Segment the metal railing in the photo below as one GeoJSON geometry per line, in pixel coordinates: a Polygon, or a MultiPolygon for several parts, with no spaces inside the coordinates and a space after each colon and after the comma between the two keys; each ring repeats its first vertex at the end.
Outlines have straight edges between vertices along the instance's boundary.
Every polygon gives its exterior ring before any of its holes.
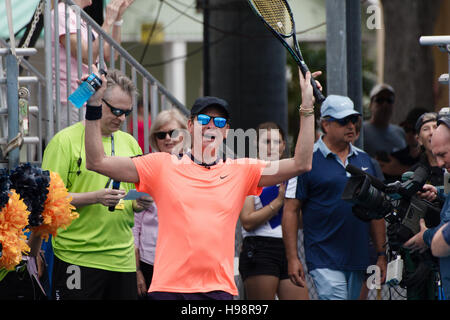
{"type": "MultiPolygon", "coordinates": [[[[8,155],[0,153],[0,167],[4,165],[7,156],[10,169],[22,161],[41,163],[44,143],[48,143],[55,133],[62,129],[61,120],[65,118],[70,125],[71,102],[61,99],[61,75],[64,71],[66,75],[66,98],[71,94],[71,75],[74,71],[78,79],[82,77],[83,69],[92,72],[92,63],[97,63],[100,68],[108,69],[115,68],[120,70],[130,78],[141,93],[143,108],[143,123],[148,124],[150,116],[153,120],[160,111],[174,107],[178,109],[185,115],[189,115],[188,109],[171,94],[168,90],[107,33],[85,12],[81,9],[71,0],[43,0],[45,69],[42,73],[25,59],[19,59],[11,54],[10,45],[0,38],[0,143],[3,147],[9,143],[20,129],[15,116],[18,103],[17,89],[13,90],[11,88],[26,87],[30,93],[30,100],[34,105],[28,108],[30,120],[30,130],[23,137],[23,142],[26,146],[26,150],[15,147],[8,155]],[[70,37],[65,37],[64,46],[59,46],[60,41],[59,26],[60,21],[64,21],[65,34],[69,34],[69,18],[74,17],[78,26],[85,25],[87,42],[83,42],[82,31],[79,26],[76,31],[76,55],[75,60],[76,68],[72,69],[71,58],[66,59],[65,67],[61,65],[60,57],[61,49],[65,51],[66,57],[71,57],[72,51],[70,37]],[[93,49],[93,32],[95,32],[99,47],[98,56],[94,56],[93,49]],[[59,16],[58,5],[64,6],[64,17],[59,16]],[[87,58],[82,56],[82,45],[87,45],[87,58]],[[10,72],[18,69],[18,63],[24,71],[21,76],[16,72],[10,72]],[[61,104],[68,104],[67,112],[63,114],[61,104]],[[110,56],[109,62],[105,60],[105,56],[110,56]]],[[[121,129],[128,132],[132,127],[132,135],[138,140],[138,118],[137,101],[133,98],[132,124],[125,121],[121,129]]],[[[16,49],[16,56],[29,56],[38,52],[33,47],[24,49],[16,49]]],[[[144,125],[144,153],[149,152],[149,125],[144,125]]],[[[82,107],[78,113],[78,120],[82,120],[82,107]]]]}
{"type": "MultiPolygon", "coordinates": [[[[97,62],[100,68],[117,68],[130,77],[142,95],[144,119],[144,124],[148,124],[149,114],[153,120],[161,110],[173,107],[177,108],[187,116],[189,112],[184,105],[180,102],[154,77],[139,63],[118,43],[97,24],[87,13],[82,10],[71,0],[58,1],[53,0],[53,21],[51,21],[51,0],[45,0],[44,21],[46,57],[46,80],[52,79],[52,58],[55,63],[55,77],[54,82],[59,83],[60,66],[59,55],[59,46],[55,45],[54,57],[50,49],[52,44],[51,34],[54,38],[54,44],[59,43],[59,36],[58,32],[51,33],[52,22],[57,27],[61,18],[65,20],[66,35],[69,33],[69,19],[71,12],[75,14],[77,25],[77,55],[76,59],[77,69],[71,71],[70,60],[66,58],[67,81],[67,96],[70,96],[70,72],[77,72],[77,77],[81,79],[83,66],[81,24],[85,23],[86,28],[87,48],[88,55],[87,60],[87,66],[90,74],[92,63],[97,62]],[[93,31],[97,34],[99,49],[98,57],[93,57],[93,31]],[[60,17],[57,8],[61,1],[65,7],[65,17],[60,17]],[[105,59],[105,43],[109,48],[109,67],[105,59]]],[[[55,94],[51,93],[52,85],[48,82],[46,94],[47,99],[55,97],[55,103],[54,107],[56,118],[60,118],[61,104],[59,86],[55,86],[55,94]]],[[[133,113],[132,134],[137,140],[138,136],[138,118],[137,101],[133,101],[133,113]]],[[[56,131],[60,130],[59,121],[49,121],[47,131],[49,139],[54,133],[53,123],[56,125],[56,131]]],[[[144,154],[149,151],[148,125],[144,125],[144,154]]],[[[65,53],[68,58],[71,53],[71,45],[69,37],[65,37],[65,53]]],[[[52,120],[53,114],[47,109],[47,119],[52,120]]],[[[122,129],[126,132],[129,123],[125,122],[122,129]]],[[[83,117],[80,110],[79,118],[83,117]]],[[[69,119],[69,114],[63,115],[69,119]]],[[[69,113],[71,108],[67,108],[69,113]]]]}
{"type": "MultiPolygon", "coordinates": [[[[42,142],[42,116],[40,107],[42,104],[42,89],[45,84],[45,79],[43,75],[25,59],[20,59],[20,64],[24,71],[25,75],[19,77],[18,70],[18,58],[14,56],[7,42],[0,38],[0,125],[1,129],[0,136],[0,144],[3,150],[7,149],[8,144],[16,137],[23,139],[22,143],[27,146],[24,154],[23,161],[40,163],[42,160],[42,142]],[[23,128],[19,124],[19,99],[18,91],[28,93],[33,91],[35,105],[28,105],[29,97],[21,97],[26,103],[26,112],[25,116],[27,123],[27,130],[23,132],[23,128]]],[[[18,165],[20,161],[20,143],[19,146],[15,147],[7,154],[2,154],[2,158],[8,158],[8,167],[12,168],[18,165]]],[[[20,57],[33,55],[37,53],[37,50],[33,48],[15,50],[16,55],[20,57]]],[[[5,166],[6,162],[2,160],[1,167],[5,166]]]]}

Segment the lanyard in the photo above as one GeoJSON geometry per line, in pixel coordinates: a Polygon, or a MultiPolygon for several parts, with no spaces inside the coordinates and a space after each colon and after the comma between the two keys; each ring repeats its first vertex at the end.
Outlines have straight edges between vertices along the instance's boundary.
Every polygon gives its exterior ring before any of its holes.
{"type": "Polygon", "coordinates": [[[115,154],[114,139],[113,133],[111,136],[111,156],[114,156],[115,154]]]}
{"type": "MultiPolygon", "coordinates": [[[[114,138],[113,133],[111,136],[111,156],[114,156],[115,155],[114,138]]],[[[111,178],[109,178],[105,186],[105,188],[108,188],[111,183],[111,178]]]]}

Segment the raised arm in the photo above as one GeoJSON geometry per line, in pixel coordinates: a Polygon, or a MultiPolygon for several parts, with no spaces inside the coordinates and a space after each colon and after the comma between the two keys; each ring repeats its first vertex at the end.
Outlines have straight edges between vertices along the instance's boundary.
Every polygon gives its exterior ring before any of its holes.
{"type": "MultiPolygon", "coordinates": [[[[259,182],[259,186],[269,186],[277,184],[311,170],[315,131],[314,108],[314,99],[312,87],[310,83],[311,73],[308,72],[305,79],[299,70],[300,86],[302,94],[302,103],[299,110],[300,116],[300,128],[293,158],[270,162],[268,166],[264,169],[259,182]]],[[[312,76],[319,76],[322,72],[315,72],[312,76]]],[[[321,88],[320,83],[318,83],[318,87],[321,88]]]]}
{"type": "MultiPolygon", "coordinates": [[[[86,168],[111,178],[118,181],[135,183],[139,182],[139,176],[131,157],[106,156],[104,150],[102,142],[101,125],[100,119],[96,120],[85,120],[85,129],[86,168]]],[[[91,110],[97,112],[99,107],[101,113],[102,103],[102,98],[106,89],[107,84],[107,80],[105,76],[101,74],[102,83],[102,87],[88,100],[87,105],[88,105],[86,114],[87,119],[91,110]]],[[[93,71],[98,75],[97,68],[93,64],[93,71]]]]}
{"type": "MultiPolygon", "coordinates": [[[[119,24],[125,11],[135,0],[112,0],[106,7],[106,12],[104,21],[101,27],[107,33],[111,35],[114,40],[120,44],[121,42],[121,25],[119,24]]],[[[77,55],[77,37],[76,33],[69,34],[70,40],[71,56],[76,57],[77,55]]],[[[99,55],[99,37],[97,37],[92,43],[92,52],[93,60],[96,61],[99,55]]],[[[82,62],[87,65],[89,60],[88,49],[88,45],[86,42],[82,42],[82,62]]],[[[106,61],[110,61],[110,45],[105,40],[103,43],[104,49],[103,47],[104,58],[106,61]]],[[[61,34],[59,41],[65,48],[66,34],[61,34]]]]}

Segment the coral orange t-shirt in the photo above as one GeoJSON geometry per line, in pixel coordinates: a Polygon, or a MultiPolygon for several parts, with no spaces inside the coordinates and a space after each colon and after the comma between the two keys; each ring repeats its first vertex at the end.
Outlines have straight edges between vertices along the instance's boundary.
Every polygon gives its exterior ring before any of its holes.
{"type": "Polygon", "coordinates": [[[254,159],[241,159],[222,161],[208,169],[195,163],[185,154],[180,160],[177,156],[164,153],[152,153],[144,156],[133,158],[140,180],[136,185],[138,191],[149,193],[154,198],[158,211],[159,227],[153,278],[149,291],[176,292],[190,293],[220,290],[234,295],[238,294],[234,279],[234,252],[236,223],[245,199],[249,195],[259,195],[263,188],[257,187],[263,170],[268,162],[254,159]]]}

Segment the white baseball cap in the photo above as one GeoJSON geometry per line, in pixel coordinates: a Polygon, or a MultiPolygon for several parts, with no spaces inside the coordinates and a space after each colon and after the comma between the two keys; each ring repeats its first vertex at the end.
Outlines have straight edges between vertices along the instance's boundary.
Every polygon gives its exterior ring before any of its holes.
{"type": "Polygon", "coordinates": [[[362,115],[354,109],[354,104],[351,99],[345,96],[335,95],[329,95],[322,104],[321,109],[321,117],[325,117],[328,116],[332,117],[336,119],[341,119],[354,114],[362,115]]]}

